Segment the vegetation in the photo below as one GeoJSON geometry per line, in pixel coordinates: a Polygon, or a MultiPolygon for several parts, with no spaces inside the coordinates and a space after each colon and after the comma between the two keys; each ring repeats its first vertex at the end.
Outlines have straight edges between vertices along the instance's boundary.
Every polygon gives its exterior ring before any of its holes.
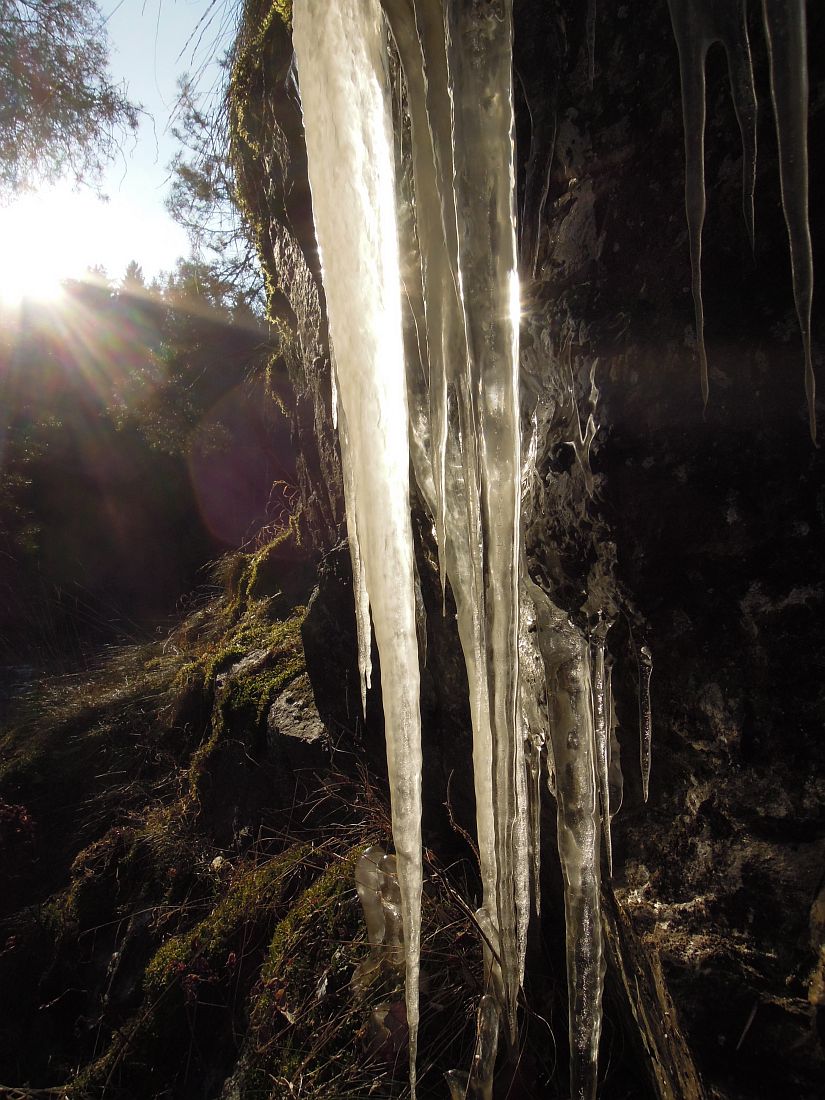
{"type": "Polygon", "coordinates": [[[112,82],[108,70],[108,47],[103,16],[94,0],[0,0],[0,198],[8,198],[19,190],[64,174],[77,183],[95,183],[104,167],[114,157],[124,136],[137,127],[139,109],[129,102],[125,90],[112,82]]]}
{"type": "MultiPolygon", "coordinates": [[[[365,987],[351,981],[366,954],[365,933],[353,881],[353,863],[365,845],[389,838],[388,808],[354,771],[348,776],[330,768],[328,748],[316,747],[310,785],[302,788],[302,771],[267,734],[268,707],[286,688],[311,709],[300,635],[309,573],[295,554],[297,523],[260,550],[223,561],[223,593],[189,617],[162,643],[116,650],[93,673],[43,684],[18,703],[12,725],[0,744],[0,856],[6,889],[0,904],[0,982],[20,992],[0,1006],[0,1081],[10,1092],[56,1088],[69,1097],[220,1094],[251,1098],[291,1096],[289,1083],[300,1076],[303,1096],[389,1096],[405,1092],[404,1024],[390,1031],[370,1021],[377,1004],[404,1013],[398,974],[381,969],[365,987]]],[[[425,1013],[433,1065],[423,1081],[423,1095],[441,1093],[441,1071],[468,1059],[472,1036],[465,1009],[468,972],[477,994],[481,976],[454,945],[465,936],[475,945],[471,921],[456,903],[443,872],[431,861],[426,910],[425,966],[437,968],[438,993],[425,1013]]]]}
{"type": "Polygon", "coordinates": [[[271,350],[266,332],[240,296],[205,265],[186,261],[160,285],[146,288],[138,264],[131,265],[120,288],[101,281],[70,284],[61,303],[8,316],[0,340],[0,372],[3,378],[3,464],[0,473],[0,551],[4,564],[0,586],[0,649],[18,664],[78,655],[90,646],[127,634],[138,636],[173,613],[176,603],[204,579],[200,570],[223,550],[257,538],[261,530],[288,518],[293,468],[285,421],[275,404],[261,400],[261,378],[271,350]]]}

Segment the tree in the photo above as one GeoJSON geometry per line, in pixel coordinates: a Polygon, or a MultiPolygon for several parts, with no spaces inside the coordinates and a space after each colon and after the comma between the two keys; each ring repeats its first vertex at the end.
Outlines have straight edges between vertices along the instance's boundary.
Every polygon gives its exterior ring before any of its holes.
{"type": "Polygon", "coordinates": [[[0,0],[0,198],[8,198],[42,180],[68,174],[75,183],[95,184],[106,164],[114,157],[122,139],[137,127],[139,108],[128,100],[125,88],[112,82],[108,70],[108,41],[101,13],[94,0],[0,0]]]}
{"type": "Polygon", "coordinates": [[[169,213],[186,231],[201,271],[210,265],[217,280],[240,293],[249,306],[259,313],[263,312],[265,297],[263,277],[243,204],[238,202],[234,170],[227,154],[229,144],[225,106],[222,98],[211,108],[202,106],[194,82],[185,76],[179,82],[179,95],[173,132],[182,147],[171,163],[172,183],[166,205],[169,213]]]}

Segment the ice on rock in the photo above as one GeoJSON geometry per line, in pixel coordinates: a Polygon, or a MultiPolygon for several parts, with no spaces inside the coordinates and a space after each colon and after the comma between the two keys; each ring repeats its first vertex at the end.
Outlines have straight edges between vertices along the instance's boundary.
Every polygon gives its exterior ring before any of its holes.
{"type": "Polygon", "coordinates": [[[403,348],[392,129],[383,18],[378,0],[296,0],[293,15],[293,41],[297,59],[316,232],[321,256],[330,332],[335,352],[339,413],[345,417],[349,525],[353,519],[381,663],[393,829],[404,931],[407,1012],[410,1035],[411,1086],[415,1088],[422,873],[421,840],[421,770],[418,647],[416,635],[412,537],[409,503],[408,413],[403,348]]]}
{"type": "MultiPolygon", "coordinates": [[[[480,1008],[478,1048],[471,1074],[449,1074],[451,1095],[491,1096],[500,1015],[512,1043],[525,956],[531,870],[538,897],[542,751],[547,753],[548,783],[557,797],[559,846],[565,884],[573,1091],[576,1099],[592,1097],[601,1021],[602,956],[599,905],[599,797],[609,827],[614,785],[612,697],[603,653],[592,671],[589,643],[527,577],[519,538],[522,486],[518,370],[519,294],[516,257],[511,0],[464,5],[443,0],[382,0],[405,82],[395,95],[397,126],[393,134],[386,30],[379,0],[294,0],[294,30],[315,218],[327,301],[356,601],[362,692],[369,686],[370,611],[381,661],[396,857],[369,850],[359,862],[359,884],[372,946],[381,931],[383,950],[406,964],[411,1077],[414,1089],[421,881],[419,680],[414,564],[409,513],[409,463],[436,528],[442,581],[452,586],[469,687],[480,865],[486,985],[480,1008]]],[[[575,436],[584,462],[596,427],[592,418],[575,436]]],[[[535,446],[528,448],[528,478],[534,476],[535,446]]]]}
{"type": "Polygon", "coordinates": [[[386,854],[382,846],[374,845],[367,848],[356,863],[355,874],[356,889],[364,914],[371,954],[376,955],[384,942],[385,932],[385,917],[381,894],[383,879],[381,864],[386,854]]]}
{"type": "Polygon", "coordinates": [[[513,197],[510,3],[496,0],[483,13],[433,1],[385,0],[385,9],[406,80],[415,198],[415,226],[426,327],[421,356],[427,363],[421,371],[408,364],[413,464],[420,489],[435,519],[443,581],[445,572],[454,593],[470,691],[479,848],[485,905],[504,930],[510,1033],[515,1034],[515,1002],[523,964],[529,896],[529,872],[526,787],[523,775],[523,745],[516,734],[518,502],[517,311],[511,307],[517,287],[513,197]]]}
{"type": "Polygon", "coordinates": [[[399,884],[396,856],[390,854],[383,857],[380,864],[381,880],[380,893],[385,929],[383,940],[387,962],[394,967],[402,967],[404,960],[404,931],[401,894],[399,884]]]}
{"type": "Polygon", "coordinates": [[[541,842],[540,832],[542,755],[548,739],[547,706],[544,667],[538,645],[535,607],[524,585],[521,590],[520,609],[519,657],[519,695],[520,717],[525,747],[529,821],[529,834],[534,906],[536,914],[540,915],[541,892],[540,888],[541,842]]]}

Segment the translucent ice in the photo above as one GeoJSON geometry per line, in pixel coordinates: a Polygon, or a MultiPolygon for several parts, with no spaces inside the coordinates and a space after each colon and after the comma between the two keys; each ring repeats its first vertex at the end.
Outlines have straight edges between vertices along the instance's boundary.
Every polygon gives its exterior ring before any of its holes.
{"type": "Polygon", "coordinates": [[[550,726],[557,776],[557,822],[559,853],[564,880],[571,1065],[571,1092],[575,1100],[593,1100],[597,1082],[597,1061],[602,1019],[602,993],[604,970],[600,901],[600,833],[596,770],[596,749],[589,643],[542,590],[529,584],[536,610],[539,644],[545,668],[550,709],[550,726]]]}
{"type": "Polygon", "coordinates": [[[404,930],[407,1012],[410,1035],[411,1083],[414,1091],[418,1009],[418,979],[422,874],[421,839],[421,775],[418,650],[416,635],[412,538],[409,503],[408,415],[401,315],[401,281],[397,239],[393,142],[383,19],[378,0],[300,0],[294,5],[293,40],[297,58],[316,231],[323,271],[330,334],[335,351],[339,412],[345,419],[349,525],[353,520],[381,663],[393,827],[404,930]]]}
{"type": "Polygon", "coordinates": [[[383,875],[381,869],[381,862],[386,854],[383,848],[374,844],[366,849],[356,864],[355,873],[356,890],[363,909],[371,953],[375,954],[384,942],[385,930],[385,919],[381,896],[383,875]]]}

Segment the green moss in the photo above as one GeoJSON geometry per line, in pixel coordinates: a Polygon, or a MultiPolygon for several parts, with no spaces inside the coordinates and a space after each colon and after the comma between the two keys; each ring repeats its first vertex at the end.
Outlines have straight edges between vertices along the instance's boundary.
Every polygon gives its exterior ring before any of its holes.
{"type": "Polygon", "coordinates": [[[171,937],[157,952],[146,969],[144,986],[150,997],[161,993],[178,974],[199,958],[212,967],[225,961],[228,952],[246,924],[254,920],[260,921],[284,900],[296,873],[309,853],[309,846],[297,846],[261,865],[241,868],[236,874],[226,894],[209,915],[187,932],[171,937]]]}
{"type": "Polygon", "coordinates": [[[278,1097],[290,1095],[286,1083],[300,1075],[307,1097],[320,1095],[324,1086],[335,1085],[337,1095],[348,1095],[350,1083],[359,1076],[360,1033],[367,1010],[364,1004],[356,1001],[349,984],[364,932],[353,888],[354,863],[363,848],[361,844],[328,868],[296,901],[275,929],[249,1014],[250,1040],[247,1049],[244,1095],[256,1095],[256,1082],[270,1082],[262,1095],[278,1097]]]}
{"type": "Polygon", "coordinates": [[[282,301],[279,273],[275,268],[268,240],[269,222],[280,200],[270,178],[262,176],[262,164],[269,159],[280,135],[277,125],[270,116],[267,77],[290,63],[291,51],[292,0],[247,0],[237,41],[229,87],[230,153],[237,179],[236,202],[252,232],[265,280],[268,318],[273,328],[272,335],[280,347],[282,354],[274,356],[268,375],[274,374],[284,355],[293,360],[288,350],[294,341],[293,330],[280,314],[278,303],[282,301]]]}

